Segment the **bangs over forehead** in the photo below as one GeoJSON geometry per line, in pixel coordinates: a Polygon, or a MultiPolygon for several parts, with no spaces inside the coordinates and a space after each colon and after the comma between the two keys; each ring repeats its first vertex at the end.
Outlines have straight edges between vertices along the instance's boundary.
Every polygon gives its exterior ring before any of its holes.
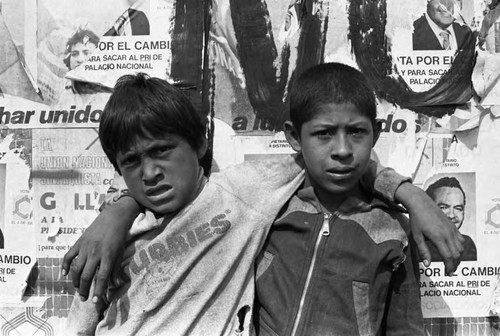
{"type": "Polygon", "coordinates": [[[298,129],[306,122],[310,121],[322,107],[327,104],[338,104],[351,103],[364,115],[368,117],[373,125],[375,125],[377,116],[375,95],[372,88],[363,74],[358,70],[344,64],[331,62],[320,64],[312,67],[303,72],[292,86],[290,94],[290,119],[298,129]]]}
{"type": "Polygon", "coordinates": [[[194,149],[198,149],[203,144],[205,136],[205,123],[187,97],[177,88],[165,81],[157,78],[150,78],[143,74],[123,76],[119,79],[109,100],[105,107],[100,121],[99,134],[102,146],[108,157],[112,158],[112,163],[118,153],[124,153],[132,148],[138,139],[168,139],[168,134],[175,134],[185,139],[194,149]]]}

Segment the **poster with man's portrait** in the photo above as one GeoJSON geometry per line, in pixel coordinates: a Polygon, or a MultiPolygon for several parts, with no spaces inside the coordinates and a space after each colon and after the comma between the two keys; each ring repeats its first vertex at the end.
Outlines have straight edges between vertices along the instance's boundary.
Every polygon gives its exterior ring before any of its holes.
{"type": "MultiPolygon", "coordinates": [[[[464,250],[461,261],[477,261],[476,226],[476,196],[475,173],[441,173],[433,176],[426,181],[423,189],[434,201],[437,205],[457,228],[464,238],[464,250]]],[[[432,247],[431,252],[432,261],[442,261],[441,257],[436,249],[432,247]]]]}

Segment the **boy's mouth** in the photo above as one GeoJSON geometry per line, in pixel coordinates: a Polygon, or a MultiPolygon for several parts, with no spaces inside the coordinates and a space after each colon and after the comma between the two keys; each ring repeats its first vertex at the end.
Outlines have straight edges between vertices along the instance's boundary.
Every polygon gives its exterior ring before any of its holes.
{"type": "Polygon", "coordinates": [[[341,180],[348,179],[352,176],[355,169],[351,167],[334,167],[336,168],[331,168],[326,170],[326,171],[330,177],[336,180],[341,180]]]}
{"type": "Polygon", "coordinates": [[[155,197],[163,194],[167,192],[171,189],[171,186],[166,185],[162,185],[146,190],[146,192],[145,193],[147,197],[155,197]]]}
{"type": "Polygon", "coordinates": [[[337,168],[333,168],[327,169],[327,172],[331,174],[342,175],[346,175],[351,173],[356,170],[352,167],[335,167],[337,168]]]}

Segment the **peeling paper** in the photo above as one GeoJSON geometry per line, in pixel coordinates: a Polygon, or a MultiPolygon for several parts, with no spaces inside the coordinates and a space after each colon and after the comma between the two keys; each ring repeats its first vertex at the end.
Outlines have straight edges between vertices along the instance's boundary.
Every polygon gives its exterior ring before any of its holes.
{"type": "Polygon", "coordinates": [[[474,88],[481,99],[481,105],[486,106],[500,105],[500,57],[496,54],[492,54],[478,49],[476,63],[472,76],[472,81],[474,88]]]}
{"type": "Polygon", "coordinates": [[[58,234],[59,230],[61,227],[60,223],[58,222],[53,222],[55,223],[50,223],[48,226],[47,238],[55,238],[58,234]]]}
{"type": "Polygon", "coordinates": [[[498,277],[496,281],[496,283],[494,291],[492,295],[492,299],[491,304],[489,309],[491,314],[492,315],[496,316],[500,316],[500,277],[498,277]]]}
{"type": "Polygon", "coordinates": [[[24,149],[18,145],[18,141],[15,134],[8,134],[0,144],[0,151],[1,155],[0,164],[5,168],[0,170],[1,177],[5,182],[5,192],[0,195],[0,199],[4,208],[1,227],[4,237],[4,247],[1,251],[0,274],[0,298],[10,297],[14,300],[20,300],[27,287],[27,280],[32,269],[36,262],[35,244],[35,229],[32,218],[32,192],[29,187],[30,168],[21,156],[24,149]]]}

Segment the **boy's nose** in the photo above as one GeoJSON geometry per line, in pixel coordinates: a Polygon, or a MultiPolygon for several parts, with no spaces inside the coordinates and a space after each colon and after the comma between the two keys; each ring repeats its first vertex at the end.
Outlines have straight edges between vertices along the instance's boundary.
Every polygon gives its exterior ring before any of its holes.
{"type": "Polygon", "coordinates": [[[347,134],[338,134],[337,136],[332,139],[332,156],[341,158],[348,157],[353,154],[352,153],[352,146],[348,138],[347,134]]]}
{"type": "Polygon", "coordinates": [[[142,163],[142,179],[146,185],[153,185],[157,183],[162,177],[162,172],[160,168],[156,164],[154,160],[149,159],[145,158],[142,163]]]}

